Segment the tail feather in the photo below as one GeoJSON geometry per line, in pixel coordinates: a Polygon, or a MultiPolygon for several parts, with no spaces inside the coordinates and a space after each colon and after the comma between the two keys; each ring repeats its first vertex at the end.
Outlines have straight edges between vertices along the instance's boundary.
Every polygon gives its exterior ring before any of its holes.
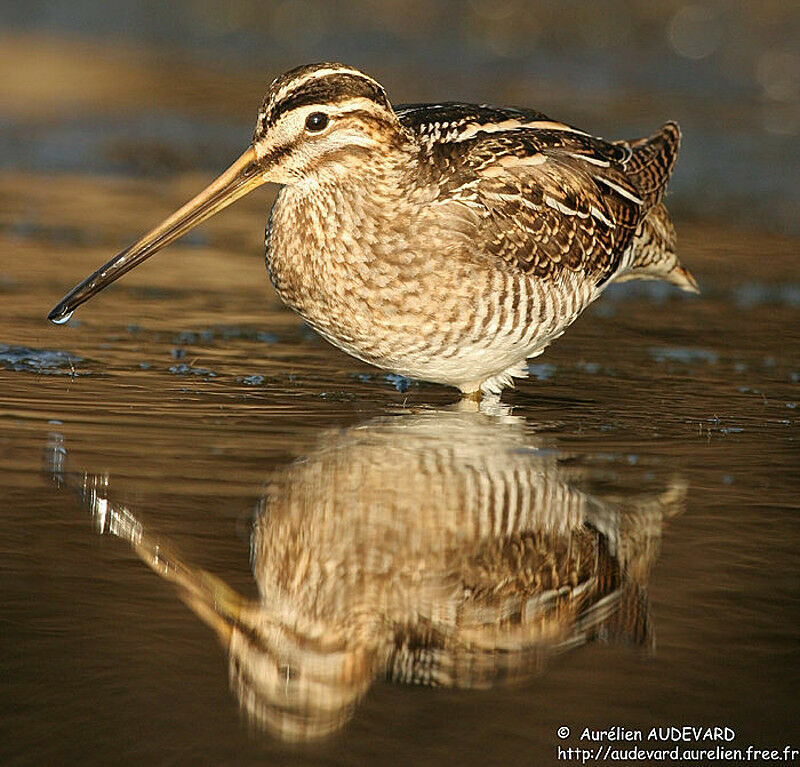
{"type": "Polygon", "coordinates": [[[625,173],[643,200],[645,213],[638,226],[616,278],[617,282],[635,279],[663,279],[676,285],[687,292],[699,292],[697,282],[690,272],[681,264],[675,252],[676,240],[675,230],[668,211],[661,201],[677,158],[681,140],[681,132],[677,123],[667,122],[659,131],[648,138],[618,143],[629,152],[624,162],[625,173]]]}
{"type": "Polygon", "coordinates": [[[687,292],[699,293],[698,283],[693,276],[680,262],[675,252],[676,239],[675,230],[668,212],[663,203],[658,202],[646,215],[640,223],[624,260],[623,267],[616,277],[616,281],[625,281],[635,279],[661,279],[676,285],[687,292]]]}
{"type": "Polygon", "coordinates": [[[625,165],[626,174],[636,188],[645,203],[646,208],[651,208],[660,202],[673,169],[680,148],[681,134],[678,124],[674,122],[667,122],[659,131],[648,138],[625,142],[630,149],[630,156],[625,165]]]}

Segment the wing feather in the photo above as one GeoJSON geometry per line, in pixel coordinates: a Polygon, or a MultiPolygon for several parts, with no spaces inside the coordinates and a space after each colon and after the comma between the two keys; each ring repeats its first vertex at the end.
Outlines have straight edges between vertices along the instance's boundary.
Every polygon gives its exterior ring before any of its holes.
{"type": "Polygon", "coordinates": [[[521,130],[512,134],[487,138],[473,147],[471,160],[481,181],[476,188],[477,196],[487,213],[483,222],[489,250],[499,258],[539,277],[552,279],[565,270],[582,273],[601,282],[614,272],[643,214],[643,203],[624,175],[606,157],[598,140],[583,136],[521,130]]]}
{"type": "Polygon", "coordinates": [[[440,199],[456,201],[470,208],[471,215],[479,211],[477,241],[488,254],[535,276],[552,279],[567,271],[580,272],[599,284],[612,277],[646,213],[660,200],[676,156],[681,136],[676,124],[669,123],[651,138],[632,142],[606,142],[532,110],[448,103],[439,105],[411,105],[397,108],[401,121],[417,137],[429,162],[430,180],[438,184],[440,199]]]}

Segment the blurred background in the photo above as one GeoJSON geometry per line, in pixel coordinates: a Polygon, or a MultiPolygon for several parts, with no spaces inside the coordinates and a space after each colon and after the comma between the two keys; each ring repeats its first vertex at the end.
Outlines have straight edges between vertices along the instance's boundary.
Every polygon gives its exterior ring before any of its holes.
{"type": "Polygon", "coordinates": [[[289,67],[317,60],[338,60],[363,68],[384,84],[392,101],[465,100],[530,106],[610,139],[651,133],[667,118],[680,121],[686,140],[672,186],[671,207],[677,214],[788,233],[800,232],[800,145],[800,5],[790,0],[690,3],[679,0],[618,0],[600,3],[583,0],[399,0],[354,2],[343,0],[183,0],[163,4],[154,0],[28,0],[24,3],[3,0],[0,13],[0,169],[159,177],[191,169],[213,172],[226,166],[248,141],[259,102],[272,78],[289,67]]]}

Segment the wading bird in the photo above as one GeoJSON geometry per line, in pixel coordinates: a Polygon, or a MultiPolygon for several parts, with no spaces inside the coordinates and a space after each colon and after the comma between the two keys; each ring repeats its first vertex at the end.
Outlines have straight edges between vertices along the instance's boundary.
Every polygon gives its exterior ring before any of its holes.
{"type": "Polygon", "coordinates": [[[499,391],[527,373],[526,360],[543,352],[611,282],[637,278],[663,278],[688,291],[697,291],[695,280],[676,258],[674,228],[661,200],[679,149],[680,130],[670,122],[648,139],[607,142],[532,110],[452,103],[391,106],[383,87],[364,73],[345,65],[325,63],[294,68],[273,81],[259,112],[252,144],[237,161],[195,198],[76,286],[49,314],[51,321],[65,321],[77,306],[202,221],[267,181],[281,184],[266,232],[266,264],[278,295],[331,343],[363,361],[408,377],[455,386],[468,395],[499,391]]]}

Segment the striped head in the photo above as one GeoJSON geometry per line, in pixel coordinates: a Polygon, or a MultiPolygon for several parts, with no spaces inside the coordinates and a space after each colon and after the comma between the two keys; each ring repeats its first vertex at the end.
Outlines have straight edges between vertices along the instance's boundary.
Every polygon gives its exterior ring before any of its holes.
{"type": "Polygon", "coordinates": [[[276,79],[272,84],[260,110],[252,144],[227,170],[185,205],[122,251],[71,290],[48,315],[56,324],[68,320],[75,308],[192,228],[264,183],[297,184],[306,180],[317,183],[348,175],[352,178],[362,178],[364,171],[385,166],[385,160],[393,156],[393,149],[401,150],[412,141],[393,110],[381,85],[356,69],[338,64],[323,63],[294,69],[276,79]]]}
{"type": "Polygon", "coordinates": [[[291,184],[320,173],[335,175],[338,168],[349,172],[354,164],[362,163],[370,153],[376,150],[383,154],[404,142],[405,134],[383,88],[378,82],[354,68],[332,62],[297,67],[274,80],[260,109],[253,139],[253,146],[260,163],[269,173],[269,179],[278,183],[291,184]]]}

